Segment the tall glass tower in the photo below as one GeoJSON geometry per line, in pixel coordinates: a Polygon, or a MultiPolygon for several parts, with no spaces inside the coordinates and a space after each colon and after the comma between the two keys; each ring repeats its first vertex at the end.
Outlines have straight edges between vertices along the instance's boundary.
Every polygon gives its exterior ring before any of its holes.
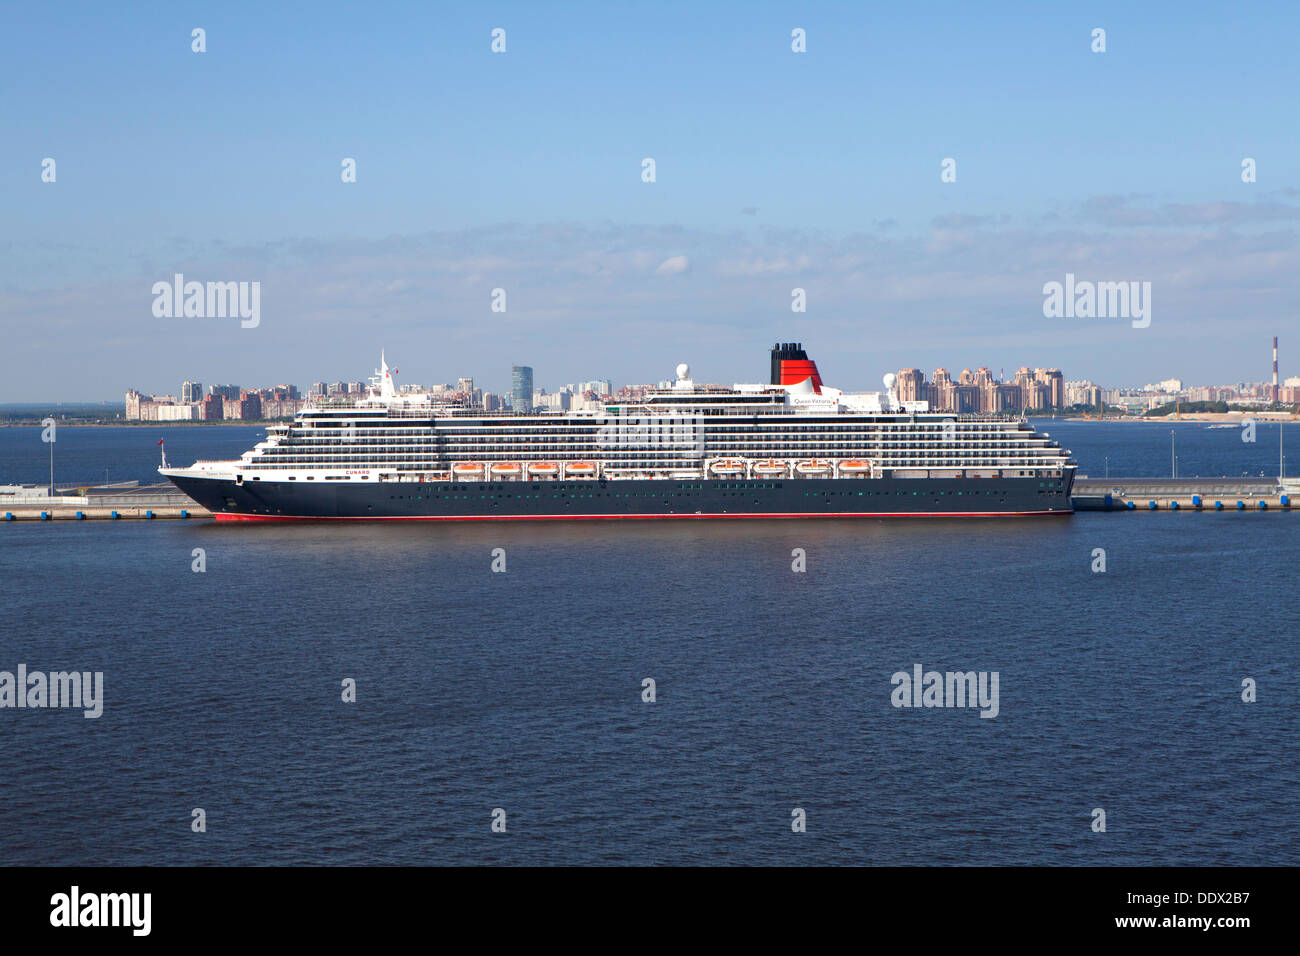
{"type": "Polygon", "coordinates": [[[533,371],[531,367],[514,365],[512,369],[512,407],[515,412],[530,412],[533,407],[533,371]]]}

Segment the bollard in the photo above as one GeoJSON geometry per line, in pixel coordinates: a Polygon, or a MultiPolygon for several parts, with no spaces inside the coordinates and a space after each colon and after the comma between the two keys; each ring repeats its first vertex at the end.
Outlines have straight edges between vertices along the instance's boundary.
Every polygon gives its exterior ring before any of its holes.
{"type": "Polygon", "coordinates": [[[1149,510],[1157,510],[1159,505],[1152,499],[1149,503],[1149,510]]]}
{"type": "Polygon", "coordinates": [[[84,512],[79,510],[74,514],[78,520],[84,520],[85,516],[84,512]]]}
{"type": "Polygon", "coordinates": [[[1268,506],[1267,502],[1262,499],[1258,501],[1258,510],[1262,511],[1267,510],[1268,506]]]}
{"type": "Polygon", "coordinates": [[[1220,511],[1224,508],[1222,501],[1216,500],[1214,504],[1215,510],[1220,511]]]}
{"type": "Polygon", "coordinates": [[[186,509],[182,509],[179,516],[183,519],[189,518],[189,514],[186,509]]]}
{"type": "Polygon", "coordinates": [[[50,512],[43,511],[39,514],[41,515],[41,520],[50,520],[51,518],[50,512]]]}
{"type": "Polygon", "coordinates": [[[145,514],[145,518],[150,519],[154,518],[153,510],[146,510],[145,514]]]}
{"type": "Polygon", "coordinates": [[[1236,502],[1236,509],[1240,511],[1245,509],[1244,503],[1241,499],[1236,502]]]}
{"type": "Polygon", "coordinates": [[[1176,500],[1172,500],[1170,506],[1172,510],[1179,510],[1180,507],[1178,502],[1176,500]]]}

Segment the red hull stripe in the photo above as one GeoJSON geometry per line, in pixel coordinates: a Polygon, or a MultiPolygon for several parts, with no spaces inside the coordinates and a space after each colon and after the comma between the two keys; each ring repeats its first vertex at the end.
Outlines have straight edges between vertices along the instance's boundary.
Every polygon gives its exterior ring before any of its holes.
{"type": "Polygon", "coordinates": [[[491,521],[544,520],[677,519],[794,518],[830,518],[835,517],[874,518],[923,517],[988,517],[1070,515],[1070,510],[1049,511],[989,512],[894,512],[872,513],[796,513],[626,514],[486,515],[456,516],[283,516],[216,513],[213,517],[218,521],[491,521]]]}

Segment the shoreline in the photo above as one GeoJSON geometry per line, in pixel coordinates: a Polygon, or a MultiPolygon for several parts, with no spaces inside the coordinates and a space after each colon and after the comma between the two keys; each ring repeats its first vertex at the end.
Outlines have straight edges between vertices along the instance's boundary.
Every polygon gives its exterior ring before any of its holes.
{"type": "Polygon", "coordinates": [[[1170,416],[1149,417],[1139,416],[1127,416],[1108,418],[1063,417],[1055,420],[1083,423],[1115,423],[1119,422],[1159,424],[1182,423],[1223,424],[1240,424],[1252,420],[1257,423],[1292,422],[1300,421],[1296,414],[1284,412],[1232,412],[1226,413],[1203,412],[1184,414],[1178,417],[1170,416]]]}

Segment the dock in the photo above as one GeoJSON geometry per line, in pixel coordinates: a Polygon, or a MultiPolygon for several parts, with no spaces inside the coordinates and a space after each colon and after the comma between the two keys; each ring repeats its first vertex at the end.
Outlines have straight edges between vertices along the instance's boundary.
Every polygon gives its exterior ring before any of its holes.
{"type": "Polygon", "coordinates": [[[1229,512],[1292,511],[1300,486],[1295,480],[1280,481],[1276,478],[1102,478],[1078,477],[1073,486],[1072,499],[1075,511],[1206,511],[1229,512]]]}
{"type": "MultiPolygon", "coordinates": [[[[1166,478],[1094,478],[1084,476],[1075,480],[1072,497],[1074,508],[1078,512],[1192,511],[1238,512],[1291,511],[1300,492],[1300,480],[1257,478],[1180,479],[1166,478]]],[[[169,483],[131,487],[84,488],[82,494],[63,493],[52,496],[0,497],[0,519],[7,521],[157,519],[211,519],[211,513],[169,483]]]]}
{"type": "Polygon", "coordinates": [[[130,487],[89,487],[80,494],[70,493],[66,490],[53,496],[0,496],[0,519],[7,521],[157,519],[208,519],[212,514],[169,483],[130,487]]]}

